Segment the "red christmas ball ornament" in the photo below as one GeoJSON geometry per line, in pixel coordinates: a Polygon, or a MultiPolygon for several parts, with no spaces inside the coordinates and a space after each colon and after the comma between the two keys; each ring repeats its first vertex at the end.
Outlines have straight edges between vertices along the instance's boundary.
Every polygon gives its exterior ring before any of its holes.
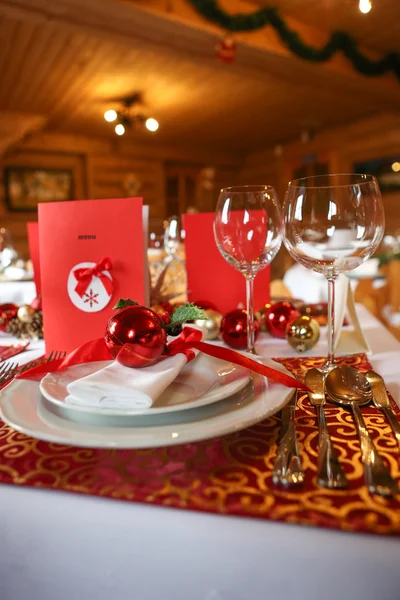
{"type": "MultiPolygon", "coordinates": [[[[247,346],[247,316],[246,311],[238,309],[226,314],[223,318],[221,324],[221,336],[225,343],[236,349],[245,349],[247,346]]],[[[256,340],[260,331],[260,325],[256,317],[254,321],[255,335],[256,340]]]]}
{"type": "Polygon", "coordinates": [[[286,335],[286,329],[288,325],[298,317],[300,316],[300,312],[289,302],[284,301],[282,302],[278,302],[272,305],[265,314],[265,321],[267,330],[272,336],[284,339],[286,335]]]}
{"type": "Polygon", "coordinates": [[[153,364],[160,356],[165,348],[167,336],[159,316],[151,309],[139,306],[129,306],[118,311],[107,323],[105,335],[105,342],[115,360],[128,367],[144,367],[153,364]]]}
{"type": "Polygon", "coordinates": [[[231,35],[227,35],[224,39],[220,40],[216,45],[216,52],[217,58],[223,61],[228,63],[233,62],[236,58],[237,47],[235,42],[231,35]]]}
{"type": "Polygon", "coordinates": [[[16,317],[19,308],[17,305],[10,303],[0,304],[0,331],[5,331],[6,328],[9,321],[15,317],[16,317]]]}

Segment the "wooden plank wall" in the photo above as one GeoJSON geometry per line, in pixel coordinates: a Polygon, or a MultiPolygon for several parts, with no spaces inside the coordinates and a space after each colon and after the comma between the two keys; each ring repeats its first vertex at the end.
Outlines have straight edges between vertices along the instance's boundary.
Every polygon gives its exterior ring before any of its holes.
{"type": "Polygon", "coordinates": [[[219,157],[214,153],[202,152],[195,148],[190,151],[180,151],[176,148],[147,147],[143,145],[130,144],[125,141],[48,132],[35,134],[8,153],[0,161],[0,225],[9,229],[13,237],[15,247],[24,258],[28,258],[28,247],[26,233],[26,221],[37,221],[37,212],[13,212],[8,209],[5,201],[4,168],[9,166],[66,169],[72,170],[74,183],[72,199],[94,199],[126,197],[130,195],[140,195],[150,207],[150,222],[156,231],[161,229],[161,221],[167,217],[166,198],[166,171],[172,162],[184,170],[188,165],[197,173],[205,166],[215,166],[217,172],[214,189],[207,197],[198,200],[200,210],[214,210],[219,187],[234,184],[238,169],[236,164],[231,166],[226,156],[219,157]],[[129,193],[128,182],[133,175],[139,180],[141,187],[135,194],[129,193]]]}

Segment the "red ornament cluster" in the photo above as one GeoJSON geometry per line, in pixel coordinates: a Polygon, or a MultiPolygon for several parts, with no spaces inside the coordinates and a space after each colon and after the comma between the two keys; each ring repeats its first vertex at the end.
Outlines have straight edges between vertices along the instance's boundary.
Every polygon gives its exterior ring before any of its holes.
{"type": "MultiPolygon", "coordinates": [[[[144,367],[152,364],[159,359],[165,350],[167,342],[166,326],[169,322],[172,306],[165,303],[161,305],[156,305],[151,309],[140,305],[129,306],[119,309],[108,321],[105,334],[105,342],[115,360],[128,367],[144,367]]],[[[226,314],[222,319],[220,333],[223,340],[226,344],[235,349],[245,349],[247,345],[247,315],[245,310],[237,309],[226,314]]],[[[272,336],[285,339],[287,326],[300,316],[299,311],[289,302],[277,302],[268,308],[264,317],[267,330],[272,336]]],[[[255,339],[257,339],[261,329],[259,320],[255,317],[255,339]]],[[[196,304],[208,308],[211,304],[204,302],[200,302],[196,304]]]]}

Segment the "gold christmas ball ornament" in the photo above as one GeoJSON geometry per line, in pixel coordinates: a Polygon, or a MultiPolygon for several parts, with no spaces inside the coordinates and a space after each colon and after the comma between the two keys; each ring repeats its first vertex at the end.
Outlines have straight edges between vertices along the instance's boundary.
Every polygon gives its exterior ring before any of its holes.
{"type": "Polygon", "coordinates": [[[266,331],[266,328],[265,315],[267,311],[271,306],[271,303],[267,302],[263,307],[256,311],[255,315],[260,324],[261,331],[266,331]]]}
{"type": "Polygon", "coordinates": [[[26,323],[30,322],[32,318],[35,311],[31,306],[27,305],[23,305],[18,309],[17,316],[20,321],[24,323],[26,323]]]}
{"type": "Polygon", "coordinates": [[[290,345],[298,352],[302,353],[313,348],[318,341],[320,336],[320,328],[318,322],[314,319],[306,315],[303,315],[298,317],[288,325],[286,332],[286,338],[290,345]]]}
{"type": "Polygon", "coordinates": [[[197,326],[202,327],[206,329],[206,333],[205,340],[215,340],[218,336],[220,331],[220,327],[222,319],[222,314],[215,310],[211,309],[207,309],[205,312],[207,316],[207,319],[200,319],[193,321],[197,326]]]}

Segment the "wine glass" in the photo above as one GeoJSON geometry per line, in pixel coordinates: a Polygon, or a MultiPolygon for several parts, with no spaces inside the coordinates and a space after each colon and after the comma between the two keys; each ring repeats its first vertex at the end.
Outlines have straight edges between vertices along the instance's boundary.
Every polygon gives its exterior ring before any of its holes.
{"type": "Polygon", "coordinates": [[[247,185],[242,186],[223,188],[220,192],[214,220],[214,234],[217,246],[222,255],[228,263],[243,274],[246,280],[247,338],[247,344],[248,352],[255,353],[254,316],[254,279],[258,272],[270,264],[280,248],[281,242],[281,210],[275,189],[268,185],[247,185]]]}
{"type": "Polygon", "coordinates": [[[373,176],[362,174],[333,174],[308,177],[292,181],[288,185],[284,205],[283,241],[288,251],[295,260],[304,266],[324,275],[328,281],[328,355],[323,370],[327,372],[336,366],[334,356],[335,326],[334,322],[335,310],[334,298],[335,290],[335,281],[339,274],[356,268],[373,254],[381,242],[384,231],[384,212],[381,195],[377,181],[373,176]]]}
{"type": "Polygon", "coordinates": [[[168,222],[164,234],[164,247],[165,251],[168,255],[167,260],[175,260],[179,262],[183,262],[179,255],[179,252],[184,234],[183,230],[181,229],[181,225],[180,220],[178,216],[174,215],[168,219],[168,222]]]}

